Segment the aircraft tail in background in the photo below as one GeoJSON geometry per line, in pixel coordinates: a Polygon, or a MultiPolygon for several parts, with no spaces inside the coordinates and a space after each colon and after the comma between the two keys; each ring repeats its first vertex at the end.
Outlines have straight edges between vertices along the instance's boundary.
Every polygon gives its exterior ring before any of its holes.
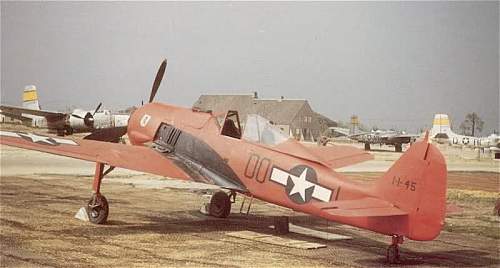
{"type": "Polygon", "coordinates": [[[450,125],[450,121],[448,115],[446,114],[435,114],[432,128],[430,132],[431,137],[436,138],[451,138],[454,134],[451,129],[450,125]]]}
{"type": "Polygon", "coordinates": [[[23,93],[23,102],[22,107],[28,109],[37,110],[41,110],[40,107],[38,100],[37,91],[36,86],[32,85],[27,85],[29,86],[25,86],[23,93]]]}

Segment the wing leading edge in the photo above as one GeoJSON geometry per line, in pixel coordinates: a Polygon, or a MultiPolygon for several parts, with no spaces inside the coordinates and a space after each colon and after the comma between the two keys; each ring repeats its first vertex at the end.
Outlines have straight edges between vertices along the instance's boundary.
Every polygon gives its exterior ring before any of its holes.
{"type": "Polygon", "coordinates": [[[169,177],[181,179],[189,179],[189,176],[169,159],[157,152],[147,147],[104,142],[89,140],[81,140],[77,141],[28,133],[0,131],[0,144],[5,145],[55,154],[93,162],[98,162],[117,167],[169,177]]]}
{"type": "Polygon", "coordinates": [[[40,110],[37,110],[13,106],[1,105],[0,106],[1,113],[8,115],[6,114],[27,114],[46,117],[46,118],[55,119],[63,118],[67,115],[64,113],[56,112],[40,110]]]}
{"type": "Polygon", "coordinates": [[[310,152],[318,157],[324,161],[329,167],[334,169],[355,164],[374,159],[372,157],[374,156],[367,152],[351,146],[343,145],[332,145],[334,146],[312,147],[307,148],[310,152]]]}

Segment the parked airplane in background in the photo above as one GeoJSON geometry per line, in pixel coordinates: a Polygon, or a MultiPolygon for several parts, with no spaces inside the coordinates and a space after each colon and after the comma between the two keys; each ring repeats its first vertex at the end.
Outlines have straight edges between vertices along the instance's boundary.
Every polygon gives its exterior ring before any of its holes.
{"type": "Polygon", "coordinates": [[[378,130],[369,132],[365,132],[351,133],[353,131],[346,128],[332,127],[328,129],[334,132],[335,135],[340,136],[345,136],[360,143],[364,143],[366,151],[371,149],[371,144],[382,144],[391,145],[395,147],[395,152],[402,152],[402,145],[415,142],[420,135],[408,134],[404,132],[400,131],[386,130],[378,130]]]}
{"type": "Polygon", "coordinates": [[[25,87],[23,94],[23,103],[22,107],[0,105],[0,114],[16,119],[21,120],[23,123],[33,127],[48,128],[50,132],[57,133],[59,136],[70,135],[74,133],[88,132],[92,132],[96,130],[115,127],[126,127],[128,121],[129,115],[121,114],[113,114],[108,110],[99,110],[102,104],[101,102],[94,111],[88,111],[80,109],[76,109],[70,113],[66,113],[41,110],[38,100],[36,86],[30,85],[25,87]]]}
{"type": "Polygon", "coordinates": [[[428,135],[423,141],[414,143],[390,169],[371,185],[362,185],[350,180],[333,169],[372,159],[371,155],[364,151],[348,146],[307,147],[283,133],[266,119],[256,115],[249,115],[243,130],[238,111],[231,111],[221,114],[153,102],[166,66],[165,60],[157,74],[148,103],[134,111],[124,132],[113,132],[111,128],[107,136],[128,134],[131,145],[91,140],[73,140],[26,133],[0,131],[0,144],[24,148],[96,162],[92,199],[86,204],[90,222],[101,224],[106,222],[109,210],[108,202],[100,190],[103,177],[115,167],[120,167],[164,176],[218,185],[227,191],[218,191],[211,198],[209,211],[212,216],[223,218],[228,216],[237,193],[241,194],[329,220],[354,226],[390,236],[393,242],[387,251],[387,260],[395,263],[399,258],[399,247],[404,237],[420,241],[432,240],[438,236],[444,224],[446,198],[447,170],[445,160],[437,148],[428,142],[428,135]],[[104,170],[105,165],[111,166],[108,170],[104,170]]]}
{"type": "Polygon", "coordinates": [[[430,137],[435,141],[439,143],[448,143],[451,145],[458,145],[479,148],[483,148],[488,149],[495,152],[495,154],[500,153],[500,137],[496,134],[492,134],[487,137],[477,137],[462,135],[457,134],[453,132],[450,126],[450,122],[449,118],[447,114],[436,114],[434,117],[433,126],[430,132],[430,137]]]}

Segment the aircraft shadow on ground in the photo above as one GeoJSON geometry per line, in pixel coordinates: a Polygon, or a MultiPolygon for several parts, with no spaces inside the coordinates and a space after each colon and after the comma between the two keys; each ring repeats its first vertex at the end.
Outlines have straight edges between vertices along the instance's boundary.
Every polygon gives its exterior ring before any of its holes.
{"type": "Polygon", "coordinates": [[[390,153],[399,154],[404,153],[404,151],[402,152],[398,152],[394,151],[394,148],[393,150],[387,149],[376,149],[372,148],[367,152],[377,152],[390,153]]]}
{"type": "MultiPolygon", "coordinates": [[[[214,218],[202,214],[196,210],[177,211],[155,216],[142,216],[150,223],[142,224],[130,224],[125,221],[117,220],[110,220],[106,225],[96,226],[86,225],[81,227],[61,230],[61,232],[85,236],[92,235],[113,236],[125,234],[134,234],[157,233],[165,234],[182,233],[204,235],[211,233],[249,230],[264,233],[273,234],[273,230],[268,226],[273,225],[274,216],[249,215],[234,213],[225,219],[214,218]]],[[[499,260],[489,256],[487,252],[475,250],[448,250],[429,252],[421,252],[408,249],[403,245],[401,249],[401,265],[405,266],[412,265],[425,265],[441,267],[446,266],[462,266],[475,267],[499,265],[499,260]]],[[[298,234],[290,233],[286,237],[325,244],[331,248],[341,248],[362,252],[359,259],[354,262],[364,266],[377,266],[386,265],[385,253],[388,243],[380,242],[365,236],[355,230],[346,230],[341,227],[333,230],[337,234],[351,236],[353,240],[328,241],[298,234]],[[366,254],[373,257],[363,257],[362,253],[366,254]]],[[[303,226],[321,228],[327,225],[325,220],[303,215],[290,216],[290,221],[303,226]]],[[[330,251],[323,251],[325,256],[321,254],[315,254],[315,259],[327,261],[332,258],[330,251]]],[[[341,226],[338,224],[329,222],[328,226],[341,226]]]]}

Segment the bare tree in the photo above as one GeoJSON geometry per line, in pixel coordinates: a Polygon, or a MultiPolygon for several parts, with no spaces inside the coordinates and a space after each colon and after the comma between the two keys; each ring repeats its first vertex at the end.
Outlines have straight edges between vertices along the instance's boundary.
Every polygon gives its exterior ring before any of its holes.
{"type": "Polygon", "coordinates": [[[468,135],[475,136],[476,130],[479,132],[483,131],[484,121],[474,112],[466,115],[465,120],[460,124],[460,128],[463,134],[468,135]]]}

